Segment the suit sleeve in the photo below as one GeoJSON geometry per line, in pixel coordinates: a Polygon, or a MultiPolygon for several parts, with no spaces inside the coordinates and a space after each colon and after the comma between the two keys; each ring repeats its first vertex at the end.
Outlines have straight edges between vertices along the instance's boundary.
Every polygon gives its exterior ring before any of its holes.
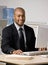
{"type": "Polygon", "coordinates": [[[11,43],[11,37],[10,39],[11,35],[10,31],[6,28],[4,29],[3,29],[2,33],[2,37],[1,48],[3,52],[3,53],[10,54],[11,51],[14,50],[10,45],[11,43]]]}

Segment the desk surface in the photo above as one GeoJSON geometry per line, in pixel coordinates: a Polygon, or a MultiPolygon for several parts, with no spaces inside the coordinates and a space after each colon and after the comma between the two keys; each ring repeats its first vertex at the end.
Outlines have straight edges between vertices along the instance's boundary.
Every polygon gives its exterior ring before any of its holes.
{"type": "Polygon", "coordinates": [[[14,57],[10,57],[10,55],[6,55],[2,54],[4,55],[0,55],[0,62],[3,62],[16,64],[25,65],[23,64],[27,65],[38,64],[48,64],[48,58],[47,57],[39,56],[41,55],[37,56],[32,56],[32,58],[30,59],[21,58],[20,56],[20,58],[14,57]]]}

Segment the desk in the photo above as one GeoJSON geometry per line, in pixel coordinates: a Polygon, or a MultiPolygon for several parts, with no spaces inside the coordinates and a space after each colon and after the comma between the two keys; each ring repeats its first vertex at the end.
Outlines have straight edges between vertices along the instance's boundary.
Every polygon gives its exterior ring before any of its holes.
{"type": "Polygon", "coordinates": [[[0,56],[0,62],[4,62],[9,63],[21,65],[27,65],[40,64],[48,64],[48,58],[45,58],[39,55],[40,56],[32,56],[33,58],[29,60],[24,59],[26,60],[18,59],[13,59],[15,58],[12,59],[5,56],[9,56],[7,55],[3,55],[5,54],[1,55],[0,56]]]}

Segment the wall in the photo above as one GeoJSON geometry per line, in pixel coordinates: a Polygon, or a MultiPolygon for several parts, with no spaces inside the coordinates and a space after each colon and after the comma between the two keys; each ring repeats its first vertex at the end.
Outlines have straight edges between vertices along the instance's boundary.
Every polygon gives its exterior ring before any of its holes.
{"type": "Polygon", "coordinates": [[[26,11],[26,22],[30,21],[31,22],[48,22],[48,0],[0,0],[0,5],[2,5],[13,8],[20,6],[24,8],[26,11]]]}

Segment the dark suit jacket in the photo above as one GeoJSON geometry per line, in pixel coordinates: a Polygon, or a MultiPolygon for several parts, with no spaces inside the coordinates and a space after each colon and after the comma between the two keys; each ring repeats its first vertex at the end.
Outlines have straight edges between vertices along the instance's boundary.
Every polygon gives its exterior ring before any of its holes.
{"type": "MultiPolygon", "coordinates": [[[[10,54],[10,51],[15,49],[15,50],[19,49],[18,37],[18,33],[16,28],[14,24],[13,24],[9,26],[7,26],[7,27],[3,29],[2,34],[2,41],[1,48],[4,53],[10,54]]],[[[26,36],[26,40],[27,50],[23,50],[26,51],[35,51],[36,50],[35,47],[35,37],[34,30],[26,25],[24,25],[25,32],[26,36]]]]}

